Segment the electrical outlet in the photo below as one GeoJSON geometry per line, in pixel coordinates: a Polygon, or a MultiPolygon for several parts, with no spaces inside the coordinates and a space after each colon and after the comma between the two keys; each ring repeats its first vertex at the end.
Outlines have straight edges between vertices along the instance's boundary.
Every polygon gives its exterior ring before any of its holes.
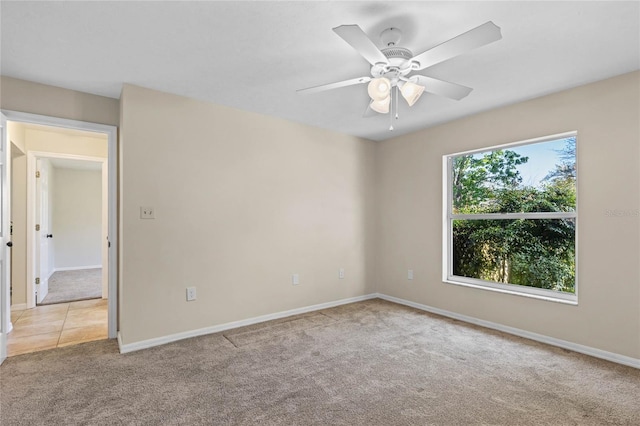
{"type": "Polygon", "coordinates": [[[153,207],[140,207],[140,218],[143,219],[153,219],[155,218],[154,209],[153,207]]]}
{"type": "Polygon", "coordinates": [[[295,273],[293,274],[292,275],[292,285],[299,285],[300,283],[299,278],[299,274],[295,273]]]}
{"type": "Polygon", "coordinates": [[[409,269],[407,275],[407,279],[409,280],[413,280],[414,278],[414,271],[411,269],[409,269]]]}
{"type": "Polygon", "coordinates": [[[344,268],[340,268],[339,271],[338,275],[339,279],[344,279],[345,277],[345,272],[344,268]]]}
{"type": "Polygon", "coordinates": [[[196,300],[196,287],[189,287],[187,288],[186,289],[186,300],[188,301],[192,301],[196,300]]]}

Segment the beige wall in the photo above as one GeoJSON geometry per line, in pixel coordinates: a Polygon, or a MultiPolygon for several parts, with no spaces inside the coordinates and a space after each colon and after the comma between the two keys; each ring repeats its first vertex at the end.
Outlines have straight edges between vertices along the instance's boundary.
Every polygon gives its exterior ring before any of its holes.
{"type": "Polygon", "coordinates": [[[23,155],[26,151],[25,142],[25,130],[24,126],[20,123],[11,122],[7,122],[7,132],[8,138],[12,144],[14,144],[18,151],[20,151],[23,155]]]}
{"type": "Polygon", "coordinates": [[[71,154],[84,156],[108,158],[108,144],[106,135],[97,137],[88,136],[83,133],[67,132],[60,132],[54,129],[46,130],[31,128],[27,127],[25,132],[26,148],[29,151],[49,152],[54,153],[71,154]]]}
{"type": "Polygon", "coordinates": [[[11,250],[11,285],[12,289],[11,306],[24,308],[26,301],[26,248],[24,244],[26,240],[26,182],[24,178],[26,174],[25,135],[24,127],[17,123],[8,122],[7,126],[8,138],[11,143],[12,164],[11,169],[12,178],[11,199],[12,207],[11,211],[12,229],[12,238],[13,246],[11,250]]]}
{"type": "Polygon", "coordinates": [[[4,109],[69,119],[117,126],[119,121],[119,100],[76,91],[40,84],[4,76],[0,76],[0,107],[4,109]]]}
{"type": "Polygon", "coordinates": [[[376,153],[376,183],[378,194],[377,288],[379,292],[469,316],[640,359],[640,277],[638,263],[640,256],[640,229],[638,216],[611,217],[606,215],[607,210],[637,211],[640,206],[640,106],[640,71],[469,117],[380,143],[376,153]],[[442,155],[563,132],[578,130],[578,280],[579,306],[573,306],[442,283],[442,155]],[[407,281],[406,276],[408,268],[415,269],[415,280],[407,281]]]}
{"type": "Polygon", "coordinates": [[[127,85],[122,92],[121,146],[122,152],[122,265],[120,323],[122,338],[125,344],[281,311],[373,293],[372,265],[374,142],[264,116],[127,85]],[[141,206],[155,207],[155,220],[141,220],[138,213],[141,206]],[[196,285],[198,301],[186,302],[184,289],[196,285]],[[291,273],[300,273],[300,286],[291,286],[291,273]],[[338,280],[339,267],[346,269],[346,279],[338,280]]]}
{"type": "MultiPolygon", "coordinates": [[[[495,110],[377,144],[339,134],[126,85],[119,107],[88,94],[100,117],[89,119],[72,106],[52,115],[110,124],[123,123],[119,204],[121,225],[119,318],[124,344],[245,318],[376,291],[490,321],[637,358],[640,354],[639,226],[637,217],[607,217],[606,209],[633,210],[639,208],[639,80],[638,72],[495,110]],[[579,195],[579,307],[443,284],[441,280],[441,239],[442,155],[465,150],[578,129],[579,195]],[[139,219],[139,206],[154,206],[157,219],[145,221],[139,219]],[[198,301],[185,303],[185,286],[198,287],[198,301]],[[301,286],[293,287],[290,283],[291,272],[301,273],[301,286]],[[347,280],[336,280],[338,267],[346,267],[347,280]],[[405,272],[414,268],[417,278],[408,283],[405,272]]],[[[2,78],[4,92],[9,81],[13,96],[2,96],[2,108],[47,114],[38,103],[44,93],[48,105],[67,105],[68,91],[2,78]],[[23,84],[30,88],[21,107],[15,93],[23,84]]]]}
{"type": "Polygon", "coordinates": [[[52,224],[54,261],[52,265],[56,270],[68,268],[91,267],[100,266],[102,262],[102,170],[78,170],[53,167],[50,171],[55,183],[55,190],[52,194],[52,224]]]}

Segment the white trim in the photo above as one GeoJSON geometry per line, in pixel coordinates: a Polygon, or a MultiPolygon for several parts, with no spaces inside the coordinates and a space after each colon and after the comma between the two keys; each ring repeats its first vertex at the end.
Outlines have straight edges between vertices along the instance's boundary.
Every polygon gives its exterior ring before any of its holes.
{"type": "Polygon", "coordinates": [[[11,306],[11,310],[25,310],[27,309],[26,305],[27,307],[26,303],[21,303],[19,304],[12,304],[11,306]]]}
{"type": "Polygon", "coordinates": [[[4,333],[0,332],[0,365],[6,360],[7,356],[7,342],[6,333],[4,333]]]}
{"type": "Polygon", "coordinates": [[[503,332],[587,355],[628,366],[640,369],[640,359],[626,356],[571,342],[484,320],[429,306],[380,293],[374,293],[290,310],[246,319],[160,337],[128,344],[124,344],[120,332],[117,336],[120,353],[127,353],[149,348],[193,337],[210,334],[268,321],[356,302],[378,298],[435,314],[503,332]]]}
{"type": "Polygon", "coordinates": [[[435,314],[477,325],[536,341],[602,359],[624,365],[640,369],[640,358],[634,358],[571,342],[496,323],[429,306],[399,298],[378,293],[376,296],[381,299],[408,306],[435,314]]]}
{"type": "Polygon", "coordinates": [[[0,260],[3,265],[0,278],[0,365],[7,358],[7,334],[13,329],[10,312],[11,251],[7,245],[11,238],[9,234],[11,211],[11,143],[8,136],[7,123],[7,118],[4,114],[0,114],[0,164],[2,167],[0,171],[0,175],[2,183],[0,189],[1,208],[0,233],[0,260]]]}
{"type": "Polygon", "coordinates": [[[67,159],[83,161],[88,161],[102,163],[107,163],[107,157],[88,156],[82,155],[53,152],[43,151],[28,150],[26,155],[31,155],[38,158],[50,158],[67,159]]]}
{"type": "Polygon", "coordinates": [[[573,305],[578,305],[578,200],[576,200],[575,212],[542,212],[508,213],[465,214],[453,214],[452,174],[453,159],[461,156],[479,153],[483,153],[511,147],[530,145],[574,137],[576,138],[576,195],[577,193],[577,168],[578,162],[577,151],[578,147],[577,138],[579,133],[575,130],[562,133],[515,142],[450,154],[443,155],[442,183],[443,187],[442,248],[442,279],[444,283],[463,286],[549,301],[573,305]],[[574,294],[522,285],[507,284],[468,277],[453,275],[453,221],[458,220],[508,220],[510,219],[571,219],[575,220],[574,243],[574,257],[575,261],[574,280],[574,294]]]}
{"type": "Polygon", "coordinates": [[[458,152],[453,154],[445,155],[448,157],[481,153],[506,148],[511,148],[519,146],[550,141],[567,138],[574,136],[577,136],[578,130],[574,130],[561,133],[545,136],[533,138],[525,140],[495,145],[488,147],[458,152]]]}
{"type": "Polygon", "coordinates": [[[577,295],[568,293],[564,293],[557,291],[539,288],[522,286],[515,284],[506,284],[482,280],[466,277],[453,275],[442,279],[444,283],[463,286],[476,289],[492,291],[518,296],[520,296],[577,306],[578,302],[577,295]]]}
{"type": "Polygon", "coordinates": [[[451,157],[443,154],[442,171],[443,176],[442,181],[443,188],[442,197],[442,243],[443,247],[442,254],[442,280],[445,281],[452,272],[452,258],[453,260],[452,249],[453,245],[452,238],[452,232],[450,232],[449,205],[452,205],[452,194],[449,175],[451,177],[451,157]]]}
{"type": "MultiPolygon", "coordinates": [[[[108,338],[117,338],[118,282],[118,263],[120,259],[118,247],[119,241],[119,231],[117,226],[118,186],[117,165],[118,161],[117,138],[117,126],[60,118],[28,113],[6,110],[1,111],[9,121],[46,125],[107,134],[108,146],[107,164],[108,170],[108,260],[108,290],[109,294],[108,303],[108,338]]],[[[0,342],[0,348],[4,347],[0,342]]]]}
{"type": "Polygon", "coordinates": [[[61,118],[23,112],[8,110],[2,110],[2,114],[6,116],[8,121],[12,121],[26,123],[57,127],[109,134],[116,129],[116,126],[61,118]]]}
{"type": "Polygon", "coordinates": [[[496,213],[474,214],[458,214],[450,213],[449,218],[455,220],[481,220],[485,219],[496,220],[534,219],[569,219],[578,217],[576,212],[527,212],[525,213],[496,213]]]}
{"type": "Polygon", "coordinates": [[[160,337],[127,344],[123,344],[121,334],[118,332],[118,342],[121,354],[149,348],[188,338],[215,333],[231,329],[255,324],[263,322],[287,317],[319,310],[330,308],[342,305],[376,298],[378,294],[370,294],[359,296],[289,310],[222,324],[160,337]]]}
{"type": "Polygon", "coordinates": [[[103,265],[89,265],[91,266],[86,266],[68,267],[64,267],[54,268],[54,272],[63,271],[81,270],[88,269],[101,269],[103,265]]]}

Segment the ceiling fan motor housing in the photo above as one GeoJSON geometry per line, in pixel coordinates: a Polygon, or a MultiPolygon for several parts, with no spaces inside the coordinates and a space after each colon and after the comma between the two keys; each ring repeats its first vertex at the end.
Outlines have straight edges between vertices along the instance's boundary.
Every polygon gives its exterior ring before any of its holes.
{"type": "Polygon", "coordinates": [[[408,49],[402,47],[392,46],[394,47],[389,47],[381,50],[386,57],[390,59],[402,59],[409,60],[413,58],[413,53],[408,49]]]}
{"type": "Polygon", "coordinates": [[[388,63],[386,64],[379,63],[372,66],[371,70],[371,74],[374,78],[385,77],[393,81],[397,81],[400,77],[404,77],[412,71],[411,60],[413,57],[413,53],[408,49],[397,46],[393,46],[380,50],[388,59],[388,63]]]}

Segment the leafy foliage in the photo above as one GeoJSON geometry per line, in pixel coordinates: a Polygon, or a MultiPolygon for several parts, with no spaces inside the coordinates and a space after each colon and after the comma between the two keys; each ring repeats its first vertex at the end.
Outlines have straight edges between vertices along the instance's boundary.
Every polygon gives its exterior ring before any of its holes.
{"type": "Polygon", "coordinates": [[[555,170],[551,171],[544,179],[546,181],[564,180],[575,182],[576,176],[576,165],[575,161],[576,147],[576,137],[566,139],[564,149],[559,153],[562,160],[561,164],[557,164],[555,170]]]}
{"type": "MultiPolygon", "coordinates": [[[[503,283],[515,284],[573,293],[575,285],[575,221],[571,219],[483,219],[479,220],[453,220],[453,273],[456,275],[503,283]]],[[[555,170],[546,177],[541,188],[521,186],[522,178],[517,169],[518,165],[526,163],[529,159],[509,150],[498,150],[481,156],[465,155],[454,158],[452,188],[454,213],[575,212],[576,195],[575,184],[575,158],[568,150],[562,164],[557,165],[555,170]]],[[[575,154],[575,139],[572,147],[575,154]]]]}
{"type": "Polygon", "coordinates": [[[528,157],[523,157],[513,151],[496,150],[478,158],[474,155],[464,155],[455,158],[453,162],[453,199],[454,211],[470,209],[481,206],[491,197],[497,188],[515,188],[521,183],[522,179],[516,167],[528,161],[528,157]]]}

